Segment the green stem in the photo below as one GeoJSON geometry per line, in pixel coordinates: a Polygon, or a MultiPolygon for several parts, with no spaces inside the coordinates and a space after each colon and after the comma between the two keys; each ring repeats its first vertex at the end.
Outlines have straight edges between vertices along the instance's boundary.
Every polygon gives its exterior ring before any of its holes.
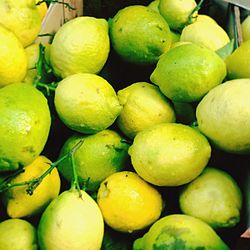
{"type": "Polygon", "coordinates": [[[54,37],[55,34],[53,33],[45,33],[41,34],[38,34],[38,37],[46,37],[47,36],[54,37]]]}
{"type": "Polygon", "coordinates": [[[200,0],[199,2],[192,11],[189,15],[188,20],[188,24],[191,24],[192,22],[192,18],[194,17],[192,17],[195,12],[200,10],[201,7],[204,1],[205,0],[200,0]]]}
{"type": "Polygon", "coordinates": [[[38,2],[37,1],[36,5],[41,5],[39,4],[46,3],[51,4],[56,3],[64,5],[65,7],[71,10],[75,10],[74,6],[73,8],[69,3],[62,2],[64,1],[52,0],[42,0],[38,2]]]}

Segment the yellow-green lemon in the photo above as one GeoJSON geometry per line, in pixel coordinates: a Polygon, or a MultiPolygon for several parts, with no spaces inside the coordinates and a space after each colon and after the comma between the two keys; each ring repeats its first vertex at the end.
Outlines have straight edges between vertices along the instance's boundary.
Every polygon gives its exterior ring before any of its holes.
{"type": "Polygon", "coordinates": [[[159,8],[158,8],[160,0],[154,0],[147,6],[150,8],[155,11],[159,13],[159,8]]]}
{"type": "Polygon", "coordinates": [[[74,189],[71,189],[62,193],[55,199],[51,202],[42,215],[38,227],[38,241],[41,250],[76,250],[80,249],[97,250],[101,248],[104,230],[104,224],[101,212],[95,201],[85,192],[74,189]]]}
{"type": "Polygon", "coordinates": [[[57,31],[52,43],[50,50],[50,61],[55,74],[60,77],[64,78],[70,75],[78,73],[98,73],[104,65],[108,57],[110,46],[108,31],[108,22],[104,19],[85,16],[83,17],[78,17],[71,20],[66,23],[57,31]]]}
{"type": "Polygon", "coordinates": [[[140,5],[134,5],[123,8],[117,12],[110,22],[110,36],[113,48],[119,54],[122,59],[131,63],[140,64],[152,64],[158,61],[160,55],[169,50],[171,43],[171,36],[168,24],[160,14],[148,7],[140,5]]]}
{"type": "Polygon", "coordinates": [[[143,237],[136,240],[133,246],[133,250],[141,250],[170,249],[200,249],[223,250],[229,250],[229,248],[209,225],[202,221],[196,218],[187,215],[177,214],[173,214],[164,217],[154,223],[149,230],[143,237]]]}
{"type": "Polygon", "coordinates": [[[233,227],[240,221],[240,212],[242,205],[242,195],[240,190],[236,182],[229,174],[224,171],[217,169],[208,167],[204,170],[202,174],[184,188],[179,198],[180,208],[183,213],[200,219],[204,221],[214,228],[233,227]]]}
{"type": "Polygon", "coordinates": [[[244,41],[250,40],[250,16],[247,16],[243,22],[242,22],[241,26],[242,30],[243,40],[244,41]]]}
{"type": "Polygon", "coordinates": [[[25,220],[19,219],[9,219],[2,221],[0,224],[0,250],[37,250],[38,248],[36,230],[34,226],[32,224],[25,220]]]}
{"type": "Polygon", "coordinates": [[[225,63],[226,61],[227,70],[228,74],[227,75],[229,79],[248,78],[250,78],[250,41],[245,41],[247,42],[242,43],[232,54],[227,57],[225,63]]]}
{"type": "Polygon", "coordinates": [[[58,87],[56,88],[54,101],[57,113],[62,121],[70,128],[76,131],[89,134],[98,132],[111,126],[121,111],[121,107],[116,94],[112,86],[103,78],[97,75],[88,73],[79,73],[68,77],[59,82],[58,87]]]}
{"type": "Polygon", "coordinates": [[[216,87],[207,94],[198,105],[196,110],[196,114],[199,130],[205,135],[206,135],[215,146],[225,151],[235,153],[250,153],[250,130],[248,129],[250,125],[250,100],[248,94],[250,90],[250,79],[237,79],[235,80],[228,81],[216,87]]]}
{"type": "Polygon", "coordinates": [[[159,60],[155,69],[151,75],[150,78],[152,82],[159,86],[160,90],[170,99],[177,102],[191,102],[198,101],[211,89],[222,82],[226,75],[226,66],[223,60],[213,51],[195,44],[187,44],[173,48],[161,56],[160,60],[159,60]]]}
{"type": "Polygon", "coordinates": [[[128,171],[124,171],[113,174],[103,181],[98,191],[97,198],[97,202],[102,212],[105,222],[112,228],[118,231],[129,233],[146,228],[158,219],[162,211],[163,202],[160,193],[152,186],[139,177],[136,173],[128,171]]]}
{"type": "Polygon", "coordinates": [[[211,148],[205,136],[204,136],[196,130],[186,125],[171,123],[162,123],[153,126],[138,133],[134,139],[133,145],[129,148],[129,153],[131,157],[132,164],[138,175],[148,182],[158,186],[178,186],[189,182],[196,178],[204,169],[210,157],[211,152],[211,148]]]}
{"type": "Polygon", "coordinates": [[[22,45],[16,36],[9,30],[0,24],[0,88],[4,86],[15,82],[19,82],[22,81],[25,76],[27,69],[27,57],[25,53],[24,49],[22,45]]]}
{"type": "MultiPolygon", "coordinates": [[[[85,184],[87,190],[93,191],[97,190],[100,184],[105,178],[114,173],[122,170],[125,168],[128,157],[128,153],[127,153],[129,145],[117,132],[110,130],[104,130],[93,135],[76,135],[69,137],[63,146],[61,150],[61,155],[65,155],[78,143],[79,143],[82,139],[83,143],[75,153],[73,157],[75,161],[76,169],[80,183],[85,184]]],[[[68,181],[72,181],[73,177],[71,159],[67,159],[60,163],[58,167],[60,172],[68,181]]]]}
{"type": "MultiPolygon", "coordinates": [[[[165,19],[169,25],[171,29],[175,30],[179,30],[183,29],[185,25],[189,23],[189,17],[193,11],[196,6],[196,2],[193,0],[160,0],[158,8],[160,13],[165,19]]],[[[193,21],[195,16],[197,16],[197,11],[192,14],[191,18],[191,22],[193,21]]]]}
{"type": "MultiPolygon", "coordinates": [[[[39,185],[34,191],[32,195],[28,194],[26,190],[28,186],[22,186],[14,187],[10,189],[5,192],[3,197],[7,210],[7,214],[12,218],[18,218],[25,217],[37,214],[43,211],[48,204],[55,198],[58,196],[60,189],[60,178],[56,167],[52,172],[45,177],[39,185]]],[[[10,182],[11,184],[20,183],[31,180],[37,178],[43,174],[49,168],[51,163],[50,160],[43,156],[38,156],[32,163],[24,167],[24,172],[14,177],[10,182]]]]}
{"type": "Polygon", "coordinates": [[[50,112],[47,101],[43,94],[34,87],[23,83],[15,83],[0,89],[0,167],[0,171],[16,170],[20,167],[28,165],[42,152],[48,137],[51,121],[50,112]]]}
{"type": "Polygon", "coordinates": [[[36,5],[36,0],[0,0],[0,12],[1,14],[0,19],[0,23],[13,32],[19,39],[24,47],[28,46],[34,42],[38,35],[41,27],[41,17],[38,9],[36,5]]]}
{"type": "Polygon", "coordinates": [[[146,82],[137,82],[119,91],[118,92],[118,98],[123,108],[119,116],[118,115],[117,123],[122,132],[128,137],[133,138],[138,132],[143,130],[155,124],[166,122],[175,122],[175,114],[172,106],[167,98],[162,94],[157,86],[150,84],[146,82]]]}

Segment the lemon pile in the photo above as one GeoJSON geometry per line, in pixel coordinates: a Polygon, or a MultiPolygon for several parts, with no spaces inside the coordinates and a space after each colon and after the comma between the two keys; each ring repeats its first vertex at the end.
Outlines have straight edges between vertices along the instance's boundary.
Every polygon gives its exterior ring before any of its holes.
{"type": "MultiPolygon", "coordinates": [[[[116,8],[109,18],[98,15],[76,17],[63,23],[46,45],[37,43],[42,24],[50,1],[28,0],[1,0],[0,5],[0,125],[0,192],[2,213],[0,217],[0,250],[31,249],[51,250],[82,249],[90,250],[115,249],[151,250],[156,249],[203,249],[226,250],[231,248],[229,239],[222,237],[220,229],[231,235],[230,228],[242,223],[242,207],[245,202],[238,176],[230,169],[231,165],[241,164],[241,155],[248,157],[250,150],[250,65],[249,16],[242,20],[243,43],[238,47],[232,47],[233,42],[224,28],[210,16],[202,14],[195,0],[156,0],[139,4],[132,1],[116,8]],[[234,160],[225,163],[220,157],[228,158],[234,160]]],[[[52,2],[51,9],[60,3],[70,10],[73,6],[60,1],[52,2]]]]}

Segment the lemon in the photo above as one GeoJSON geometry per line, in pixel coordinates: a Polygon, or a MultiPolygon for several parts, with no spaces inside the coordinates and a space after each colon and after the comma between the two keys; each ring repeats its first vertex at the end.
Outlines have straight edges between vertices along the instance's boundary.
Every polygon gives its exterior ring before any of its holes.
{"type": "Polygon", "coordinates": [[[173,44],[177,43],[178,41],[179,43],[180,38],[180,34],[174,31],[170,30],[171,36],[172,40],[171,38],[172,42],[171,46],[172,48],[173,44]]]}
{"type": "Polygon", "coordinates": [[[12,83],[22,81],[25,76],[27,69],[27,58],[24,49],[22,45],[16,36],[10,31],[0,24],[0,88],[4,86],[12,83]]]}
{"type": "Polygon", "coordinates": [[[158,8],[160,0],[155,0],[151,2],[150,3],[148,6],[150,8],[155,11],[159,13],[159,8],[158,8]]]}
{"type": "Polygon", "coordinates": [[[160,14],[148,7],[140,5],[132,5],[119,10],[110,22],[110,37],[112,45],[114,49],[122,59],[128,62],[138,64],[152,64],[158,61],[160,55],[169,50],[171,43],[171,36],[168,24],[166,23],[164,19],[160,14]]]}
{"type": "Polygon", "coordinates": [[[226,75],[226,66],[223,60],[213,51],[195,44],[187,44],[173,48],[162,56],[158,62],[156,67],[150,77],[151,81],[156,84],[165,95],[172,100],[178,102],[191,102],[198,101],[211,89],[222,82],[226,75]]]}
{"type": "Polygon", "coordinates": [[[187,215],[177,214],[173,214],[164,217],[159,220],[153,224],[149,230],[143,237],[136,240],[133,246],[133,250],[141,250],[172,249],[180,250],[183,249],[200,249],[223,250],[229,250],[228,246],[227,246],[211,227],[202,221],[196,218],[187,215]]]}
{"type": "Polygon", "coordinates": [[[207,15],[203,14],[198,14],[196,18],[196,22],[210,22],[214,24],[217,24],[217,22],[211,17],[207,15]]]}
{"type": "Polygon", "coordinates": [[[41,18],[38,9],[36,5],[35,0],[0,0],[0,12],[1,14],[0,19],[0,23],[13,32],[19,39],[24,47],[25,47],[33,43],[37,37],[41,27],[41,18]]]}
{"type": "Polygon", "coordinates": [[[80,249],[97,250],[101,248],[104,230],[104,224],[101,212],[95,201],[84,191],[80,191],[82,197],[79,197],[79,191],[72,189],[62,193],[55,199],[51,202],[42,215],[38,227],[38,241],[41,250],[76,250],[80,249]]]}
{"type": "Polygon", "coordinates": [[[250,40],[250,16],[247,16],[243,22],[242,21],[241,27],[242,31],[243,41],[247,41],[250,40]]]}
{"type": "Polygon", "coordinates": [[[30,223],[27,221],[20,219],[8,219],[6,220],[1,222],[0,225],[0,250],[18,250],[22,249],[29,250],[34,250],[38,249],[36,234],[36,230],[34,226],[30,223]]]}
{"type": "Polygon", "coordinates": [[[38,3],[42,1],[40,0],[36,0],[36,4],[39,3],[39,5],[37,5],[37,9],[38,8],[41,19],[43,19],[45,16],[47,12],[48,8],[46,2],[38,3]]]}
{"type": "Polygon", "coordinates": [[[197,21],[187,26],[183,29],[181,34],[180,41],[186,41],[194,43],[208,48],[215,51],[223,47],[230,42],[230,38],[229,37],[222,27],[217,24],[218,23],[210,21],[197,21]]]}
{"type": "Polygon", "coordinates": [[[47,101],[43,94],[34,87],[23,83],[15,83],[0,89],[0,167],[0,171],[5,171],[18,169],[18,168],[29,164],[42,152],[48,137],[51,121],[50,113],[47,101]]]}
{"type": "MultiPolygon", "coordinates": [[[[60,189],[60,178],[56,167],[50,174],[45,177],[39,185],[34,191],[34,192],[31,196],[26,192],[27,186],[14,187],[10,189],[4,193],[4,201],[7,208],[7,214],[12,218],[19,218],[34,215],[40,213],[52,200],[58,196],[60,189]]],[[[30,165],[24,167],[24,173],[19,174],[10,181],[11,184],[19,183],[29,181],[42,175],[49,167],[51,163],[46,157],[42,156],[38,156],[30,165]]]]}
{"type": "Polygon", "coordinates": [[[71,20],[66,23],[57,31],[52,43],[50,50],[50,60],[55,74],[63,78],[76,73],[98,73],[104,65],[108,57],[110,46],[108,31],[108,24],[106,20],[92,17],[85,16],[83,17],[78,17],[71,20]]]}
{"type": "Polygon", "coordinates": [[[151,127],[142,131],[137,134],[132,145],[129,149],[129,153],[131,157],[132,164],[138,175],[148,182],[158,186],[178,186],[190,182],[202,172],[206,165],[210,157],[211,152],[211,148],[206,138],[194,129],[186,125],[171,123],[162,123],[151,127]]]}
{"type": "Polygon", "coordinates": [[[202,100],[198,105],[196,111],[196,115],[199,129],[206,135],[215,146],[225,151],[235,153],[250,153],[250,132],[248,128],[250,125],[250,120],[249,116],[250,112],[250,101],[248,95],[250,88],[250,79],[237,79],[235,80],[228,81],[210,91],[202,100]]]}
{"type": "Polygon", "coordinates": [[[183,42],[180,41],[173,43],[171,47],[172,48],[173,48],[183,45],[187,44],[191,44],[191,42],[183,42]]]}
{"type": "Polygon", "coordinates": [[[112,228],[118,231],[129,233],[145,228],[150,225],[158,219],[162,211],[163,202],[160,193],[153,187],[139,177],[136,173],[128,171],[124,171],[113,174],[103,181],[98,191],[97,198],[97,202],[102,212],[105,222],[112,228]]]}
{"type": "Polygon", "coordinates": [[[231,227],[235,226],[240,220],[240,212],[242,205],[242,195],[240,190],[236,182],[229,174],[224,171],[218,169],[212,168],[208,168],[203,171],[203,173],[185,187],[180,196],[179,200],[181,211],[186,214],[193,216],[200,219],[204,221],[214,228],[231,227]]]}
{"type": "MultiPolygon", "coordinates": [[[[160,0],[158,8],[159,8],[160,13],[165,19],[169,25],[171,29],[176,30],[180,30],[184,28],[184,27],[188,22],[189,16],[192,12],[196,6],[196,2],[193,0],[160,0]]],[[[191,20],[192,22],[196,15],[197,17],[197,10],[196,12],[192,14],[192,16],[191,20]]]]}
{"type": "Polygon", "coordinates": [[[175,122],[175,114],[172,106],[168,100],[160,91],[158,87],[153,85],[146,82],[137,82],[119,91],[118,92],[118,98],[123,108],[117,120],[118,126],[123,133],[128,137],[133,138],[138,132],[143,130],[155,124],[166,122],[175,122]]]}
{"type": "MultiPolygon", "coordinates": [[[[104,130],[100,132],[93,135],[83,136],[85,135],[76,135],[69,137],[63,146],[61,150],[61,155],[64,155],[70,151],[74,145],[75,145],[81,140],[83,140],[83,143],[79,149],[75,152],[74,156],[78,177],[80,182],[87,184],[86,189],[93,191],[97,190],[101,182],[107,177],[115,172],[123,170],[125,167],[126,161],[128,158],[128,153],[127,153],[129,145],[117,132],[110,130],[104,130]]],[[[71,181],[73,176],[71,163],[70,159],[67,159],[58,165],[58,167],[61,174],[69,181],[71,181]]]]}
{"type": "Polygon", "coordinates": [[[55,97],[54,101],[57,112],[60,118],[65,124],[67,126],[73,130],[87,134],[95,133],[107,128],[112,125],[119,114],[121,109],[117,96],[112,86],[103,78],[94,74],[84,73],[80,73],[68,77],[62,80],[58,85],[55,92],[55,97]]]}
{"type": "Polygon", "coordinates": [[[229,79],[248,78],[250,78],[250,41],[245,41],[247,42],[242,43],[232,54],[227,57],[225,63],[226,61],[227,70],[228,74],[227,75],[229,79]]]}

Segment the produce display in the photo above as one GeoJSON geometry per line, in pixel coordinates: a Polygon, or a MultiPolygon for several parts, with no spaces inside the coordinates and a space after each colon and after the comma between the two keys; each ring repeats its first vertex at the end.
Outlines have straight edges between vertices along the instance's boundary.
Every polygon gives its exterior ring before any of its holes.
{"type": "Polygon", "coordinates": [[[41,32],[49,12],[57,5],[69,12],[75,10],[74,1],[40,0],[0,0],[0,237],[0,250],[171,250],[203,250],[227,250],[235,248],[240,237],[249,227],[249,192],[247,184],[250,160],[250,13],[242,8],[237,22],[232,6],[227,4],[226,22],[216,11],[222,7],[215,1],[174,0],[122,1],[95,0],[84,1],[84,14],[63,22],[58,30],[46,34],[41,32]],[[47,42],[41,42],[38,37],[48,37],[47,42]],[[229,22],[229,15],[234,17],[233,22],[229,22]]]}

